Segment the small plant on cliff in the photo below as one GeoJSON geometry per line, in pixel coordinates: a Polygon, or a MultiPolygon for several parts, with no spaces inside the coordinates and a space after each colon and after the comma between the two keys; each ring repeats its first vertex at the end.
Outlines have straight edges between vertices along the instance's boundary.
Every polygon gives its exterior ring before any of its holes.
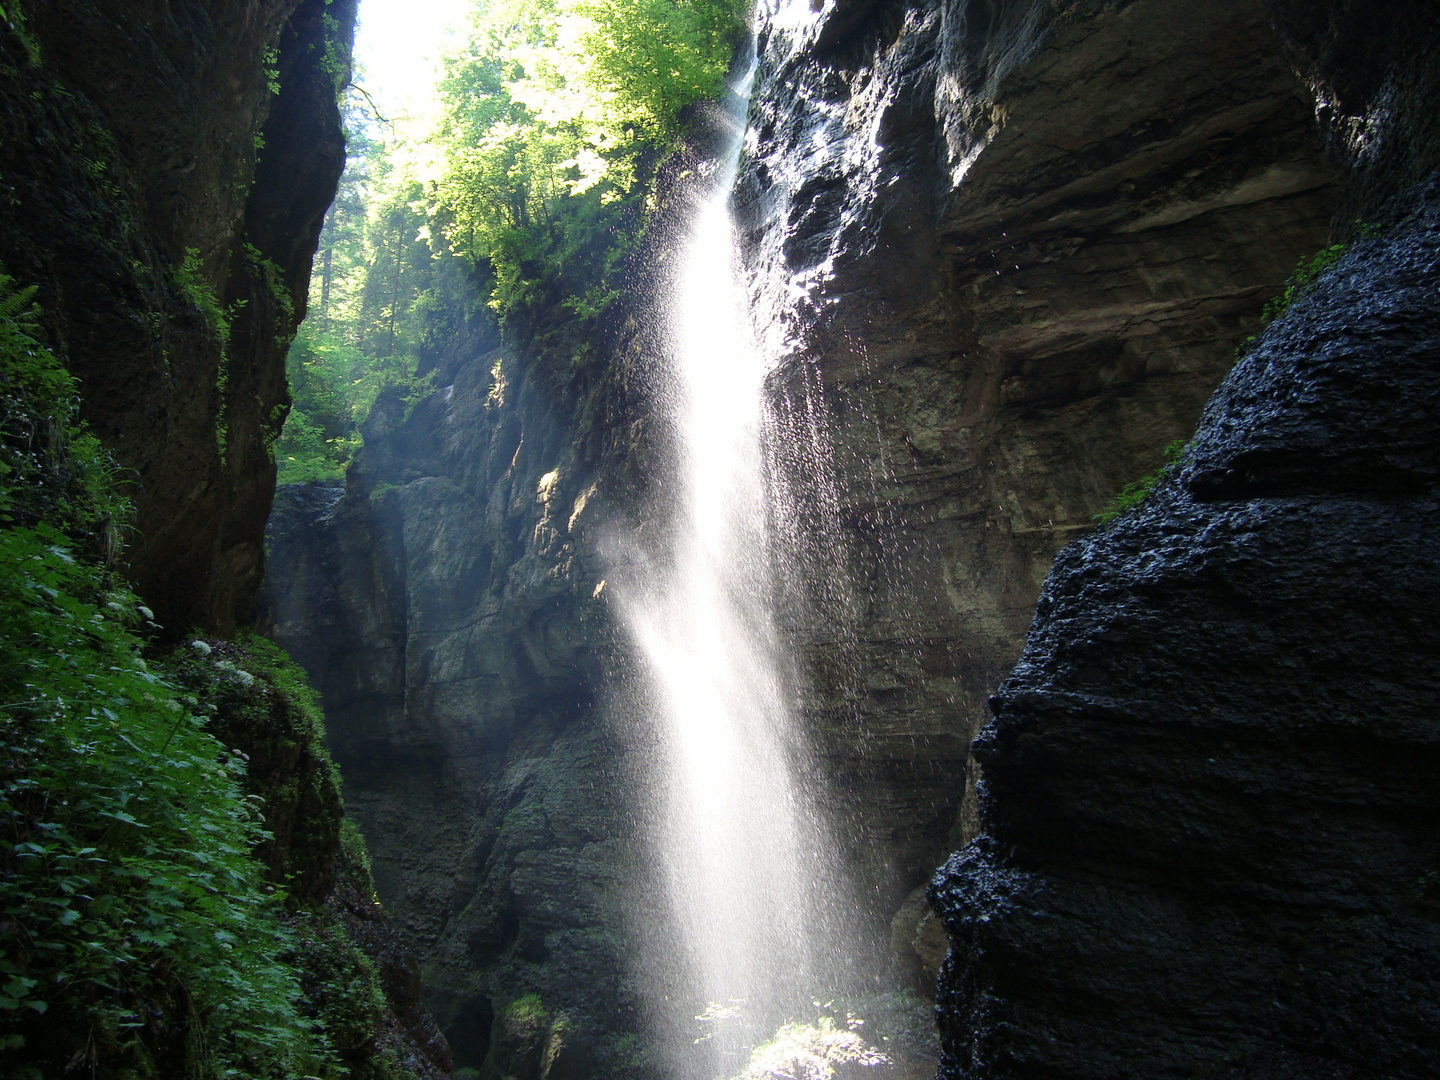
{"type": "Polygon", "coordinates": [[[191,304],[203,314],[224,349],[228,345],[230,333],[230,316],[221,304],[214,290],[205,279],[200,252],[197,248],[188,248],[180,265],[174,268],[172,275],[175,285],[191,304]]]}
{"type": "Polygon", "coordinates": [[[204,316],[219,344],[220,352],[216,384],[218,399],[218,412],[216,430],[217,446],[222,457],[226,455],[228,440],[228,424],[229,344],[232,313],[225,310],[213,289],[205,278],[199,249],[189,247],[181,264],[173,269],[172,278],[176,287],[204,316]]]}
{"type": "MultiPolygon", "coordinates": [[[[328,10],[323,15],[325,48],[320,67],[322,72],[332,80],[338,102],[345,88],[349,84],[352,72],[352,59],[350,53],[350,44],[346,39],[338,20],[328,10]]],[[[327,9],[332,1],[326,0],[327,9]]]]}
{"type": "Polygon", "coordinates": [[[272,46],[265,48],[263,58],[263,68],[267,84],[267,88],[272,95],[278,96],[281,91],[280,73],[278,68],[279,58],[278,48],[272,46]]]}
{"type": "MultiPolygon", "coordinates": [[[[1262,309],[1261,318],[1262,329],[1277,320],[1298,300],[1307,293],[1317,280],[1349,251],[1352,242],[1331,244],[1310,256],[1301,258],[1294,272],[1287,279],[1281,292],[1269,300],[1262,309]]],[[[1377,226],[1356,220],[1356,238],[1370,238],[1381,234],[1377,226]]],[[[1237,359],[1246,354],[1257,340],[1258,335],[1251,335],[1237,348],[1237,359]]]]}
{"type": "Polygon", "coordinates": [[[285,283],[284,273],[278,265],[251,243],[247,242],[242,245],[245,257],[253,273],[261,278],[275,310],[282,313],[288,319],[294,315],[294,301],[285,283]]]}
{"type": "Polygon", "coordinates": [[[34,302],[35,288],[17,289],[13,280],[0,272],[0,526],[31,525],[45,519],[93,556],[110,563],[119,552],[121,536],[131,508],[120,489],[121,469],[76,418],[78,385],[40,341],[39,309],[34,302]]]}
{"type": "Polygon", "coordinates": [[[0,4],[0,21],[4,22],[8,30],[15,34],[25,50],[27,59],[32,66],[38,66],[42,58],[42,53],[38,42],[28,28],[23,7],[20,0],[3,0],[0,4]]]}
{"type": "Polygon", "coordinates": [[[1303,295],[1318,278],[1341,258],[1349,248],[1349,243],[1329,245],[1307,259],[1302,259],[1286,282],[1283,291],[1268,302],[1262,310],[1262,324],[1267,325],[1281,316],[1299,297],[1303,295]]]}
{"type": "Polygon", "coordinates": [[[1166,462],[1154,471],[1127,485],[1110,501],[1102,511],[1094,516],[1094,520],[1101,525],[1107,524],[1138,506],[1147,498],[1162,479],[1169,475],[1180,462],[1186,442],[1182,439],[1168,444],[1163,451],[1166,462]]]}

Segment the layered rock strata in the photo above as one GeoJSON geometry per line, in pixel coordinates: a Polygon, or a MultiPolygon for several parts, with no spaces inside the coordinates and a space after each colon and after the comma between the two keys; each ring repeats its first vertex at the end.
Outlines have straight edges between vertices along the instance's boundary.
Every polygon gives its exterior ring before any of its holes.
{"type": "Polygon", "coordinates": [[[1043,591],[1022,659],[993,700],[995,716],[975,744],[982,767],[981,836],[948,862],[932,889],[954,942],[942,980],[943,1078],[1426,1077],[1440,1068],[1433,1032],[1440,1001],[1431,961],[1437,952],[1437,658],[1437,410],[1440,406],[1440,137],[1440,19],[1413,5],[1273,4],[1273,14],[1315,93],[1323,132],[1349,170],[1338,233],[1349,250],[1255,342],[1209,403],[1181,465],[1139,509],[1061,553],[1043,591]]]}
{"type": "Polygon", "coordinates": [[[287,407],[284,349],[305,308],[311,256],[346,155],[335,97],[347,76],[356,0],[267,0],[137,4],[118,0],[16,0],[0,28],[0,265],[22,285],[36,284],[52,348],[81,382],[82,416],[115,456],[135,500],[136,515],[124,558],[136,587],[164,625],[179,633],[196,625],[224,631],[251,619],[261,572],[263,530],[276,476],[269,449],[287,407]]]}

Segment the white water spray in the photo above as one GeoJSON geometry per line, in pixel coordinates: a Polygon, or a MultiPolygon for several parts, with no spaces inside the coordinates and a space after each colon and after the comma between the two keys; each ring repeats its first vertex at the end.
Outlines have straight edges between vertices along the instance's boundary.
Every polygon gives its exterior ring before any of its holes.
{"type": "Polygon", "coordinates": [[[693,1050],[679,1070],[706,1078],[739,1073],[746,1049],[781,1022],[806,1010],[813,994],[836,986],[843,957],[854,947],[833,851],[809,790],[812,768],[792,716],[797,677],[776,627],[769,484],[764,446],[766,359],[757,347],[740,278],[728,201],[739,157],[743,113],[738,113],[732,144],[694,221],[672,297],[673,400],[679,492],[665,551],[646,551],[647,580],[618,584],[622,612],[642,656],[645,686],[640,695],[659,735],[656,852],[661,863],[682,955],[671,958],[677,987],[704,1019],[676,1042],[693,1050]]]}

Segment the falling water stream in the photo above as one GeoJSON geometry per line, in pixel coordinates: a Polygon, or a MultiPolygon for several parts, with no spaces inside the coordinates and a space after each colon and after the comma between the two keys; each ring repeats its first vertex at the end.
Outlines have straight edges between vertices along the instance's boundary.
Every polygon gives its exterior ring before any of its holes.
{"type": "Polygon", "coordinates": [[[659,736],[656,848],[682,955],[671,959],[697,1009],[694,1037],[673,1040],[689,1050],[678,1071],[707,1079],[739,1073],[747,1048],[837,982],[849,948],[846,893],[812,790],[813,769],[793,712],[798,676],[776,625],[771,493],[765,448],[767,360],[758,347],[740,277],[729,203],[740,151],[748,79],[735,96],[731,144],[694,216],[671,299],[672,409],[677,435],[677,513],[662,550],[645,552],[646,578],[623,589],[621,609],[642,657],[644,686],[639,694],[659,736]]]}

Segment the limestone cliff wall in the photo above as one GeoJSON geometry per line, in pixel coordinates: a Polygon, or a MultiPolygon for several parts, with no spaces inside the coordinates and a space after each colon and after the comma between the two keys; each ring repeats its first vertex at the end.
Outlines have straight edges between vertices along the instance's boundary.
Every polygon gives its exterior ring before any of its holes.
{"type": "Polygon", "coordinates": [[[1422,1077],[1436,1074],[1435,914],[1437,681],[1435,613],[1437,326],[1440,23],[1433,9],[1410,5],[1276,4],[1273,13],[1315,95],[1326,140],[1349,169],[1337,232],[1354,240],[1344,256],[1266,331],[1210,399],[1183,464],[1138,511],[1061,552],[1043,591],[1022,659],[993,700],[995,715],[975,744],[983,772],[979,838],[951,859],[932,887],[954,941],[942,980],[943,1077],[1422,1077]]]}
{"type": "Polygon", "coordinates": [[[263,530],[276,474],[268,450],[288,403],[284,366],[285,345],[304,311],[315,239],[345,160],[335,95],[347,76],[356,0],[228,0],[140,3],[117,0],[15,0],[0,25],[0,265],[21,284],[36,284],[54,350],[81,381],[82,416],[115,455],[138,509],[124,556],[137,589],[173,633],[199,626],[225,631],[252,618],[261,571],[263,530]]]}

